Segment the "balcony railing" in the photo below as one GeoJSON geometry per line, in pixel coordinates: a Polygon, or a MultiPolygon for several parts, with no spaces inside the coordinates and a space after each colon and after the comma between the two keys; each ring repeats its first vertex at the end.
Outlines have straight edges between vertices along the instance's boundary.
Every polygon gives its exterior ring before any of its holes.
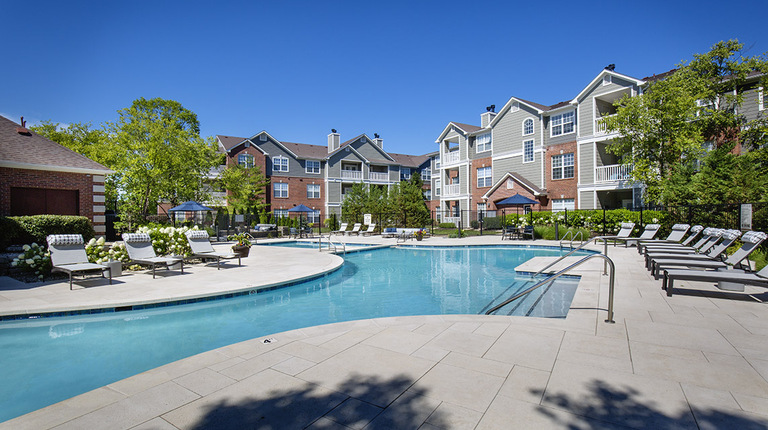
{"type": "Polygon", "coordinates": [[[595,123],[594,134],[597,135],[607,134],[608,133],[605,121],[606,118],[614,117],[615,115],[614,113],[613,115],[609,115],[598,118],[595,119],[595,123]]]}
{"type": "Polygon", "coordinates": [[[595,176],[594,183],[611,182],[630,179],[631,167],[617,164],[615,165],[608,165],[595,168],[595,176]]]}
{"type": "Polygon", "coordinates": [[[369,179],[372,181],[388,181],[389,179],[389,174],[386,172],[370,172],[369,175],[369,179]]]}
{"type": "Polygon", "coordinates": [[[343,179],[356,180],[362,180],[362,171],[345,170],[341,170],[341,178],[343,179]]]}
{"type": "Polygon", "coordinates": [[[447,197],[448,196],[456,196],[460,194],[460,184],[450,184],[444,186],[442,192],[443,190],[443,196],[447,197]]]}
{"type": "Polygon", "coordinates": [[[460,155],[459,151],[452,151],[444,154],[444,156],[442,160],[443,165],[453,164],[454,163],[458,163],[460,160],[460,155]]]}

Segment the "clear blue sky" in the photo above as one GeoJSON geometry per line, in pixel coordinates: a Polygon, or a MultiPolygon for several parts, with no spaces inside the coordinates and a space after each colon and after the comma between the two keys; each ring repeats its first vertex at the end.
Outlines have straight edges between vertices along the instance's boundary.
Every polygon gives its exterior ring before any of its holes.
{"type": "Polygon", "coordinates": [[[500,107],[513,95],[548,105],[572,98],[608,64],[615,63],[617,72],[640,78],[670,69],[721,40],[739,38],[751,56],[768,52],[768,37],[765,29],[768,4],[765,0],[604,2],[554,1],[543,2],[491,1],[252,1],[248,2],[136,1],[49,2],[0,0],[3,19],[0,34],[6,46],[0,66],[0,114],[17,121],[22,114],[31,124],[45,119],[60,123],[87,122],[97,125],[117,119],[117,112],[139,97],[175,99],[197,114],[205,137],[218,134],[249,137],[264,129],[280,140],[324,145],[331,127],[339,130],[343,141],[361,133],[380,133],[388,151],[417,154],[436,150],[435,140],[449,120],[479,125],[480,115],[490,103],[500,107]]]}

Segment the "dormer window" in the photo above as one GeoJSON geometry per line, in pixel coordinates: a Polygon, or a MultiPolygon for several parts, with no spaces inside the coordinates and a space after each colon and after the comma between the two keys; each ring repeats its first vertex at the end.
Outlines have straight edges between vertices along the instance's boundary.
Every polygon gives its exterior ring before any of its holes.
{"type": "Polygon", "coordinates": [[[575,111],[570,111],[559,115],[555,115],[551,117],[551,136],[553,137],[575,132],[575,111]]]}
{"type": "Polygon", "coordinates": [[[288,158],[280,156],[276,156],[272,158],[273,164],[273,172],[289,172],[288,158]]]}
{"type": "Polygon", "coordinates": [[[534,133],[534,123],[533,119],[527,118],[529,119],[524,120],[523,125],[523,135],[530,135],[534,133]]]}
{"type": "Polygon", "coordinates": [[[267,136],[266,134],[262,134],[259,136],[259,140],[262,142],[266,142],[267,140],[267,136]]]}
{"type": "Polygon", "coordinates": [[[612,83],[612,76],[610,75],[604,75],[602,81],[602,85],[604,86],[608,85],[612,83]]]}

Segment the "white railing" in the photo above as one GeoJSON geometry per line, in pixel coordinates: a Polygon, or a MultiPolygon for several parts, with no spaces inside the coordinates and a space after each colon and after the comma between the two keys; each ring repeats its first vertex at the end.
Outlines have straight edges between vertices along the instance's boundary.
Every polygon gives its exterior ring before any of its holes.
{"type": "Polygon", "coordinates": [[[617,165],[608,165],[595,168],[595,176],[594,183],[606,182],[610,182],[629,179],[632,168],[628,166],[616,164],[617,165]]]}
{"type": "Polygon", "coordinates": [[[441,223],[452,223],[458,226],[458,222],[459,223],[461,218],[459,217],[443,217],[441,221],[441,223]]]}
{"type": "Polygon", "coordinates": [[[369,175],[369,179],[372,181],[388,181],[389,179],[389,174],[385,172],[370,172],[369,175]]]}
{"type": "Polygon", "coordinates": [[[442,157],[442,161],[443,165],[447,165],[449,164],[458,163],[460,160],[460,154],[458,150],[457,151],[453,151],[445,153],[443,159],[442,157]]]}
{"type": "Polygon", "coordinates": [[[615,115],[614,113],[613,115],[609,115],[599,118],[595,118],[594,134],[599,135],[608,133],[605,121],[606,118],[614,117],[615,115]]]}
{"type": "Polygon", "coordinates": [[[362,171],[345,170],[341,170],[341,178],[343,179],[360,180],[362,179],[362,171]]]}
{"type": "Polygon", "coordinates": [[[445,185],[442,190],[443,192],[443,196],[452,196],[459,195],[460,193],[460,184],[448,184],[450,185],[445,185]]]}

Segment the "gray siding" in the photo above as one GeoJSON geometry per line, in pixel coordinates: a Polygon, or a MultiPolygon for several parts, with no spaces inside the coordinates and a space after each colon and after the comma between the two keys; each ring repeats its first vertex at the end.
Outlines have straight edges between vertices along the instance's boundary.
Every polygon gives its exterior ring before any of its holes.
{"type": "Polygon", "coordinates": [[[541,181],[541,153],[535,153],[535,162],[531,163],[522,163],[522,157],[514,157],[498,160],[494,160],[493,165],[493,177],[494,183],[508,172],[514,172],[522,176],[526,179],[540,188],[545,188],[541,181]]]}
{"type": "Polygon", "coordinates": [[[379,149],[375,144],[366,139],[365,143],[361,143],[358,138],[356,141],[351,144],[360,154],[369,160],[383,160],[387,158],[379,149]]]}
{"type": "Polygon", "coordinates": [[[341,183],[329,182],[327,188],[328,192],[326,198],[327,198],[327,202],[332,203],[341,203],[341,183]]]}
{"type": "MultiPolygon", "coordinates": [[[[760,111],[759,101],[758,97],[759,91],[758,87],[754,86],[743,91],[742,95],[743,97],[742,105],[738,108],[738,113],[743,114],[747,121],[751,121],[761,117],[768,115],[768,111],[764,110],[760,111]]],[[[765,102],[766,93],[765,88],[763,92],[765,102]]]]}
{"type": "Polygon", "coordinates": [[[271,176],[319,178],[324,178],[324,173],[325,163],[321,162],[321,173],[319,174],[306,173],[305,160],[300,160],[295,158],[281,147],[271,140],[267,140],[266,142],[261,142],[257,140],[258,147],[268,153],[266,165],[267,174],[271,176]],[[273,169],[272,158],[276,156],[281,156],[287,158],[289,170],[288,172],[274,172],[273,169]]]}
{"type": "Polygon", "coordinates": [[[339,178],[341,175],[341,167],[342,161],[359,162],[363,161],[358,155],[351,151],[348,152],[342,149],[341,151],[335,154],[329,159],[327,163],[328,175],[329,178],[339,178]]]}
{"type": "Polygon", "coordinates": [[[594,169],[593,165],[594,149],[592,142],[587,144],[579,144],[580,156],[577,161],[579,165],[580,184],[590,184],[594,183],[594,169]]]}
{"type": "Polygon", "coordinates": [[[526,106],[521,105],[519,110],[515,112],[508,111],[498,121],[493,129],[493,151],[494,155],[499,155],[514,152],[522,151],[522,142],[525,140],[534,139],[534,147],[540,146],[541,126],[539,121],[539,117],[536,111],[526,106]],[[526,118],[530,118],[534,120],[534,135],[522,136],[523,122],[526,118]]]}
{"type": "MultiPolygon", "coordinates": [[[[574,120],[577,122],[574,125],[574,132],[553,137],[550,137],[551,133],[551,117],[548,116],[544,117],[544,133],[545,145],[551,145],[565,143],[575,141],[577,138],[577,134],[576,132],[580,126],[580,121],[579,114],[582,109],[576,109],[574,120]]],[[[556,114],[559,115],[568,111],[562,111],[556,114]]]]}
{"type": "Polygon", "coordinates": [[[583,191],[579,193],[578,206],[579,209],[595,209],[594,202],[594,191],[583,191]]]}

